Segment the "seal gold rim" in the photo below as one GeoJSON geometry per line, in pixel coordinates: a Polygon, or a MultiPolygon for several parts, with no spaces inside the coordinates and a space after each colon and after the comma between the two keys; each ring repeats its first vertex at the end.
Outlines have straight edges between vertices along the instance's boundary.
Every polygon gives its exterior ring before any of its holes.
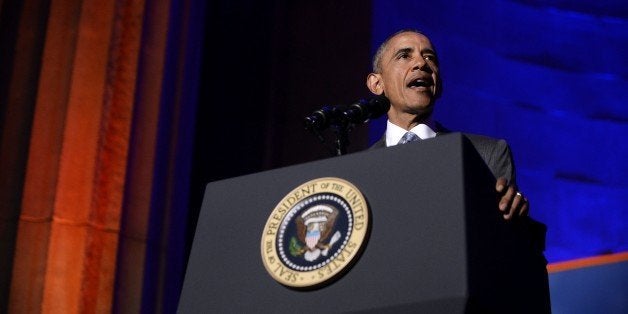
{"type": "Polygon", "coordinates": [[[277,204],[271,213],[265,225],[262,233],[260,249],[263,263],[265,268],[272,278],[284,285],[296,288],[304,288],[318,286],[336,277],[350,266],[361,250],[367,236],[369,225],[369,212],[366,201],[362,193],[351,182],[335,177],[323,177],[306,182],[291,191],[277,204]],[[306,271],[294,270],[284,263],[277,250],[277,237],[288,213],[301,202],[308,198],[319,194],[330,194],[338,196],[349,205],[353,220],[349,225],[350,229],[350,235],[343,248],[338,251],[338,255],[321,267],[306,271]]]}

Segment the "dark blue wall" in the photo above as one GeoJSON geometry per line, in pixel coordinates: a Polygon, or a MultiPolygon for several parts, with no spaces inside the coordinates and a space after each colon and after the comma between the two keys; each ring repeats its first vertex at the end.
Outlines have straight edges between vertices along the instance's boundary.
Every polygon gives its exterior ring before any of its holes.
{"type": "MultiPolygon", "coordinates": [[[[373,51],[390,33],[403,28],[415,28],[425,32],[438,50],[444,82],[444,94],[437,105],[436,118],[450,129],[483,134],[506,139],[512,147],[517,167],[519,185],[531,201],[532,217],[548,225],[546,256],[550,262],[628,250],[628,140],[628,1],[425,1],[375,0],[373,8],[373,51]]],[[[380,137],[385,121],[381,119],[371,124],[371,142],[380,137]]]]}

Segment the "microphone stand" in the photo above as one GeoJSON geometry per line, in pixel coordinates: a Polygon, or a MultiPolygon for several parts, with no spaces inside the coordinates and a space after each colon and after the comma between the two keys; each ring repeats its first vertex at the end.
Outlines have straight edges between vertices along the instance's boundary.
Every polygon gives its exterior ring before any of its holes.
{"type": "Polygon", "coordinates": [[[348,136],[349,132],[353,130],[354,124],[350,122],[345,119],[336,119],[329,125],[335,135],[334,146],[333,148],[324,144],[326,144],[325,138],[321,132],[322,130],[319,129],[310,125],[306,125],[306,129],[313,133],[319,140],[327,149],[332,156],[339,156],[347,154],[347,146],[349,145],[349,141],[348,136]]]}
{"type": "Polygon", "coordinates": [[[339,119],[340,121],[332,125],[333,131],[336,136],[334,143],[335,148],[335,152],[334,156],[339,156],[347,154],[347,147],[349,144],[348,134],[353,128],[353,124],[348,122],[344,119],[339,119]]]}

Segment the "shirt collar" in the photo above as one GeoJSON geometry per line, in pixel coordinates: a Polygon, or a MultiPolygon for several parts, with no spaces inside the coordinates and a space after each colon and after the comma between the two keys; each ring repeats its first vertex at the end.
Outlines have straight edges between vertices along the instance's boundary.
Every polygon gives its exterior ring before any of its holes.
{"type": "MultiPolygon", "coordinates": [[[[406,132],[408,131],[394,124],[389,120],[387,121],[386,138],[386,145],[387,147],[396,145],[406,132]]],[[[421,123],[409,130],[410,131],[418,135],[422,140],[431,138],[435,137],[437,133],[435,132],[436,126],[432,119],[428,119],[425,123],[421,123]]]]}

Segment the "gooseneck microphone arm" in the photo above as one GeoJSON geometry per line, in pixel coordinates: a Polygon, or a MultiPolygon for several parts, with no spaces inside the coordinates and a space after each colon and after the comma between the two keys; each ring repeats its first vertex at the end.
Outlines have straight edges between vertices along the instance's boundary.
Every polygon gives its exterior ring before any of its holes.
{"type": "Polygon", "coordinates": [[[346,154],[346,150],[349,143],[348,137],[348,133],[353,130],[355,125],[365,123],[386,113],[391,105],[389,101],[385,96],[381,95],[370,99],[362,99],[348,106],[327,106],[315,111],[304,119],[305,129],[310,131],[325,145],[325,140],[321,132],[331,127],[336,137],[333,150],[329,150],[333,155],[338,156],[346,154]]]}
{"type": "Polygon", "coordinates": [[[343,116],[343,112],[346,108],[342,106],[325,106],[322,108],[315,111],[304,119],[305,128],[314,134],[319,140],[329,151],[332,156],[338,156],[346,154],[346,148],[348,145],[348,134],[351,130],[352,126],[343,116]],[[329,128],[332,129],[335,135],[334,146],[333,148],[326,146],[325,138],[322,133],[329,128]]]}

